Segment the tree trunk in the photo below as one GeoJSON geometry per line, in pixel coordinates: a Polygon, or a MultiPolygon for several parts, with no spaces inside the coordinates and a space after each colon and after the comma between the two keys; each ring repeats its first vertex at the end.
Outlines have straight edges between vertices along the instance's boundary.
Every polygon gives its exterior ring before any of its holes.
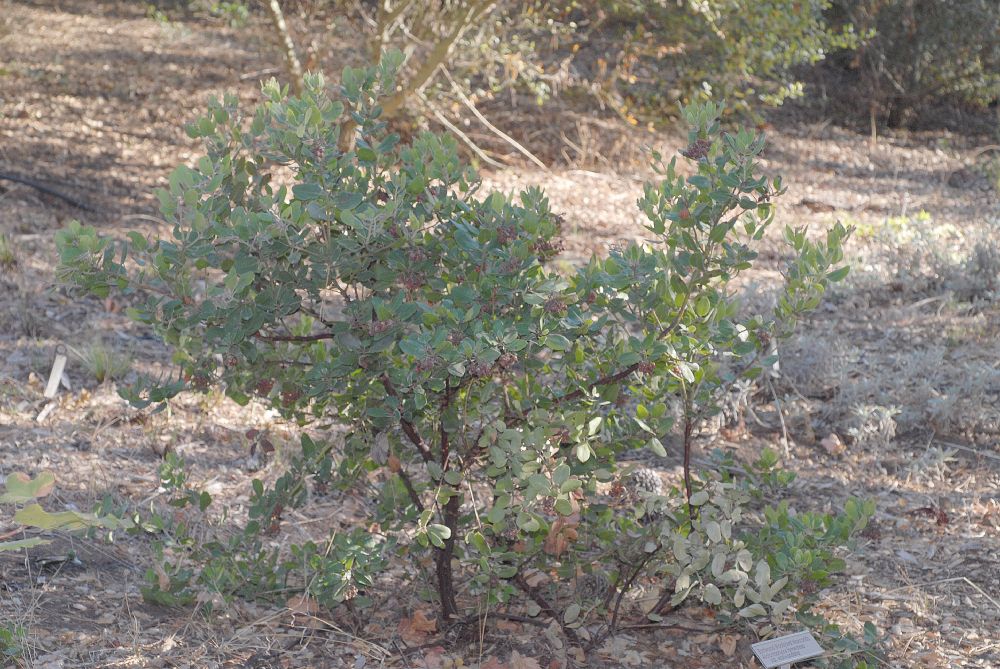
{"type": "Polygon", "coordinates": [[[384,117],[392,117],[408,103],[414,93],[428,82],[441,64],[445,62],[453,45],[461,36],[467,28],[479,22],[493,6],[493,0],[475,0],[470,3],[466,12],[455,19],[450,31],[441,37],[428,54],[425,60],[411,77],[397,93],[382,103],[384,117]]]}
{"type": "Polygon", "coordinates": [[[461,499],[456,489],[444,508],[444,523],[451,531],[449,538],[444,541],[444,548],[437,549],[436,562],[436,570],[441,617],[445,622],[457,617],[459,614],[455,591],[452,564],[457,531],[461,499]]]}
{"type": "Polygon", "coordinates": [[[304,88],[304,79],[303,70],[285,21],[279,0],[269,0],[267,6],[274,30],[280,42],[287,69],[291,82],[292,91],[297,95],[301,95],[304,88]]]}

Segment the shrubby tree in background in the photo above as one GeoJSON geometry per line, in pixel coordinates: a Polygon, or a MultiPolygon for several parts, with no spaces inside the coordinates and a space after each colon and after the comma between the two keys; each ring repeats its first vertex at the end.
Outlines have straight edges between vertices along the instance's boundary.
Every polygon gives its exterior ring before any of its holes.
{"type": "MultiPolygon", "coordinates": [[[[709,0],[677,2],[662,0],[459,0],[429,2],[341,0],[328,2],[287,2],[289,18],[298,20],[300,41],[315,57],[343,40],[344,34],[361,35],[368,52],[361,57],[375,59],[384,48],[400,48],[407,57],[396,89],[383,104],[384,117],[430,113],[438,117],[452,108],[482,118],[475,106],[503,93],[524,94],[539,104],[560,91],[593,96],[631,122],[659,122],[664,113],[675,115],[680,105],[695,101],[728,99],[732,108],[748,111],[775,105],[801,93],[801,85],[791,73],[796,66],[821,60],[832,49],[853,48],[859,42],[849,23],[833,31],[825,21],[828,0],[709,0]]],[[[288,49],[289,34],[275,17],[281,14],[277,0],[263,2],[269,13],[295,89],[299,69],[294,50],[288,49]]],[[[235,2],[209,7],[216,15],[233,16],[235,2]]]]}
{"type": "Polygon", "coordinates": [[[840,54],[835,61],[845,62],[860,75],[860,85],[848,87],[838,95],[859,96],[867,101],[873,118],[885,118],[890,126],[907,126],[922,111],[940,101],[958,101],[981,109],[1000,98],[1000,4],[991,0],[960,0],[945,2],[929,0],[837,0],[829,13],[833,23],[848,22],[858,30],[871,36],[856,53],[840,54]]]}
{"type": "Polygon", "coordinates": [[[190,10],[244,25],[255,9],[266,9],[295,91],[303,70],[333,64],[324,54],[342,49],[345,38],[360,45],[356,64],[375,58],[384,48],[399,48],[407,55],[396,88],[383,103],[384,118],[441,124],[472,147],[486,163],[497,164],[467,136],[461,116],[484,132],[492,132],[529,158],[539,162],[525,147],[488,120],[502,99],[506,116],[510,107],[547,103],[555,95],[566,108],[592,108],[595,97],[601,109],[632,124],[655,124],[675,117],[680,106],[691,102],[726,99],[730,108],[759,119],[762,111],[804,94],[805,82],[821,80],[823,74],[809,68],[826,60],[847,77],[822,91],[852,121],[860,108],[874,122],[885,118],[891,126],[907,125],[932,104],[984,106],[1000,98],[1000,6],[989,0],[938,2],[847,0],[682,0],[456,0],[428,2],[409,0],[302,0],[284,3],[292,29],[282,28],[279,0],[256,3],[191,1],[190,10]]]}
{"type": "MultiPolygon", "coordinates": [[[[450,85],[456,77],[476,99],[487,97],[512,86],[528,88],[540,102],[557,89],[593,93],[631,122],[659,120],[663,113],[676,114],[680,104],[722,98],[743,111],[774,105],[800,93],[802,87],[791,74],[795,66],[818,61],[831,50],[856,47],[857,39],[849,24],[835,31],[828,28],[823,11],[831,6],[827,0],[772,0],[764,3],[741,0],[708,0],[701,2],[677,2],[658,0],[540,0],[497,2],[416,3],[404,1],[378,4],[370,15],[360,12],[374,27],[370,55],[390,44],[412,53],[417,75],[403,85],[403,93],[434,85],[440,68],[449,68],[455,77],[436,82],[444,99],[455,98],[450,85]],[[441,35],[454,37],[451,54],[441,49],[441,35]]],[[[387,113],[397,110],[396,98],[386,102],[387,113]]],[[[361,8],[367,3],[344,3],[361,8]]]]}
{"type": "Polygon", "coordinates": [[[831,6],[827,0],[770,0],[758,3],[752,0],[715,0],[680,2],[661,0],[620,0],[595,3],[604,19],[590,31],[596,52],[609,54],[596,61],[595,81],[630,121],[648,120],[674,111],[678,104],[725,98],[732,108],[746,112],[756,112],[802,94],[802,85],[795,73],[798,66],[815,63],[834,50],[855,48],[859,40],[850,23],[833,30],[827,23],[824,12],[831,6]]]}

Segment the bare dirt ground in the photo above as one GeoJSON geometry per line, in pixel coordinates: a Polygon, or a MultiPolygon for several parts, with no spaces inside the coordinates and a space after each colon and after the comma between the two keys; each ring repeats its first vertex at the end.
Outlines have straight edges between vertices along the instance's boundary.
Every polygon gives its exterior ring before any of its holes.
{"type": "MultiPolygon", "coordinates": [[[[876,499],[878,520],[849,556],[847,573],[820,596],[829,619],[856,633],[867,620],[886,633],[892,667],[1000,667],[1000,264],[996,249],[1000,204],[987,176],[976,168],[983,140],[946,134],[886,135],[872,148],[865,137],[824,124],[770,128],[765,167],[785,176],[789,189],[781,201],[780,223],[820,228],[839,219],[859,227],[850,247],[856,270],[786,348],[778,394],[787,414],[791,445],[786,466],[799,474],[787,499],[798,508],[834,509],[850,495],[876,499]]],[[[47,506],[87,509],[105,496],[147,507],[162,502],[157,469],[168,445],[188,461],[192,485],[206,489],[237,516],[246,508],[251,477],[275,478],[281,458],[256,473],[247,469],[247,427],[269,430],[277,446],[294,443],[295,430],[256,406],[241,409],[213,395],[184,399],[167,415],[139,420],[82,359],[97,341],[145,366],[166,361],[167,353],[148,333],[130,323],[115,300],[74,299],[54,286],[54,232],[73,217],[109,232],[160,230],[152,194],[173,167],[198,155],[182,128],[209,96],[235,90],[248,106],[258,99],[257,81],[280,61],[271,46],[248,41],[244,33],[204,23],[162,25],[148,18],[142,2],[0,2],[0,173],[35,179],[88,206],[88,211],[23,184],[0,180],[0,230],[12,243],[16,265],[0,265],[0,473],[54,471],[59,483],[47,506]],[[43,387],[57,346],[70,347],[69,381],[44,418],[43,387]]],[[[38,667],[359,667],[564,666],[574,660],[533,627],[503,622],[474,650],[452,648],[418,623],[413,586],[386,581],[365,624],[345,610],[311,612],[237,601],[210,617],[144,604],[139,590],[151,561],[149,543],[126,536],[107,544],[59,534],[47,548],[0,556],[0,624],[25,628],[24,663],[38,667]]],[[[644,238],[635,204],[644,170],[605,156],[582,169],[569,165],[547,171],[519,168],[486,174],[488,184],[507,190],[519,185],[541,184],[568,221],[566,264],[621,240],[644,238]]],[[[747,645],[755,639],[717,631],[705,610],[686,609],[659,628],[629,630],[586,660],[593,667],[755,667],[747,645]]],[[[296,540],[361,517],[361,501],[342,497],[319,500],[290,521],[278,541],[296,540]]],[[[783,442],[772,395],[762,391],[755,400],[762,421],[735,442],[715,441],[741,458],[783,442]]],[[[775,243],[745,288],[748,305],[765,309],[783,258],[775,243]]],[[[629,140],[679,147],[670,136],[629,140]]],[[[0,516],[0,538],[14,528],[0,516]]]]}

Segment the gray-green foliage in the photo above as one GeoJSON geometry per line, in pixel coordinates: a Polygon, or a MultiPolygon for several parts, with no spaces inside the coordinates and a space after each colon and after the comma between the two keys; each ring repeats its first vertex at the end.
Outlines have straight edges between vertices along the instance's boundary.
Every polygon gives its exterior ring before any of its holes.
{"type": "MultiPolygon", "coordinates": [[[[412,82],[426,88],[428,96],[456,99],[450,83],[425,66],[438,63],[448,68],[474,98],[482,99],[513,87],[525,88],[540,101],[566,86],[596,94],[632,122],[660,117],[665,110],[674,114],[683,103],[726,99],[732,108],[752,112],[802,94],[802,86],[794,74],[796,67],[821,61],[830,51],[856,48],[859,39],[850,24],[832,29],[823,13],[831,7],[830,0],[685,0],[677,3],[660,0],[542,0],[496,2],[471,23],[467,18],[486,5],[479,0],[450,3],[386,3],[378,8],[371,42],[373,55],[390,44],[412,51],[404,92],[410,92],[412,82]],[[454,34],[455,40],[447,53],[435,48],[454,34]]],[[[399,94],[387,106],[394,112],[402,107],[399,94]]],[[[361,30],[370,30],[369,22],[362,22],[361,30]]],[[[407,108],[422,108],[416,102],[407,108]]]]}
{"type": "Polygon", "coordinates": [[[595,45],[610,62],[608,74],[597,78],[627,117],[653,116],[686,101],[727,100],[731,108],[752,112],[764,107],[780,105],[784,100],[801,95],[803,88],[796,75],[797,66],[815,63],[834,50],[856,48],[859,39],[850,23],[837,28],[829,26],[824,12],[832,5],[828,0],[686,0],[682,2],[664,2],[660,0],[602,0],[588,4],[599,5],[605,18],[603,30],[595,31],[595,45]],[[607,34],[613,35],[609,48],[607,34]]]}
{"type": "MultiPolygon", "coordinates": [[[[444,618],[461,613],[454,573],[494,604],[531,587],[519,576],[532,567],[573,577],[579,561],[605,560],[621,586],[642,574],[659,578],[687,567],[671,550],[678,537],[711,536],[725,518],[699,512],[725,482],[685,472],[684,491],[657,498],[658,522],[641,524],[601,502],[600,488],[617,476],[616,454],[643,447],[664,455],[661,437],[673,424],[664,399],[681,398],[687,437],[699,414],[710,410],[715,390],[766,365],[769,340],[819,302],[827,283],[843,278],[841,244],[849,231],[838,225],[817,241],[789,228],[785,234],[793,255],[776,321],[740,318],[728,285],[754,264],[756,246],[771,223],[781,183],[760,175],[756,159],[765,141],[750,131],[722,133],[715,104],[688,107],[690,171],[661,160],[662,179],[648,185],[639,203],[655,243],[616,248],[566,276],[545,266],[558,251],[559,222],[540,189],[527,189],[515,198],[481,191],[477,176],[459,161],[454,140],[425,133],[407,146],[385,131],[378,99],[393,90],[398,52],[376,67],[345,70],[337,102],[329,98],[322,77],[311,76],[303,97],[291,98],[274,83],[264,86],[265,103],[245,117],[232,97],[216,103],[188,131],[206,142],[208,152],[194,168],[178,167],[160,198],[163,214],[175,227],[169,238],[113,240],[75,222],[57,235],[62,277],[101,296],[114,289],[137,294],[133,318],[152,327],[174,350],[180,378],[167,384],[147,384],[129,395],[140,406],[163,401],[182,390],[220,386],[239,404],[256,397],[302,423],[337,421],[351,427],[342,454],[335,463],[330,446],[303,439],[303,457],[271,491],[256,481],[250,523],[234,545],[210,547],[206,558],[217,575],[227,555],[280,528],[283,510],[304,503],[307,485],[331,485],[378,471],[381,483],[374,518],[390,542],[403,541],[409,553],[433,555],[437,594],[444,618]],[[636,534],[646,556],[624,568],[615,556],[620,535],[636,534]],[[345,118],[358,130],[351,152],[337,150],[345,118]],[[631,409],[615,403],[626,390],[640,399],[631,409]]],[[[378,543],[344,534],[329,571],[331,601],[339,601],[354,574],[368,575],[384,558],[378,543]]],[[[788,510],[777,512],[773,533],[742,540],[745,529],[732,524],[725,538],[755,546],[752,563],[767,562],[775,578],[792,569],[781,562],[788,538],[800,531],[788,510]]],[[[579,606],[563,619],[568,635],[579,623],[579,606]]],[[[279,555],[270,553],[268,570],[281,574],[279,555]]],[[[181,502],[202,504],[201,496],[182,495],[181,502]]],[[[308,559],[324,563],[315,546],[308,559]]],[[[227,591],[243,591],[229,578],[227,591]]]]}

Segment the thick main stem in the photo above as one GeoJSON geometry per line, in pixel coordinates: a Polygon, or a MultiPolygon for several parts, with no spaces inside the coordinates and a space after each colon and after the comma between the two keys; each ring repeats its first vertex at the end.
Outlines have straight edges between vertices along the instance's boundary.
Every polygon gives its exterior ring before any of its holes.
{"type": "Polygon", "coordinates": [[[441,37],[428,54],[425,60],[405,85],[394,95],[382,104],[383,114],[387,117],[391,117],[405,105],[413,93],[420,89],[427,83],[447,57],[452,47],[466,29],[480,20],[493,5],[493,0],[474,0],[463,15],[455,17],[450,31],[441,37]]]}
{"type": "MultiPolygon", "coordinates": [[[[461,498],[458,489],[452,486],[451,495],[443,510],[443,523],[451,531],[443,546],[438,549],[436,557],[436,571],[442,618],[445,622],[459,615],[455,590],[452,563],[460,513],[461,498]]],[[[441,404],[440,441],[440,465],[442,472],[449,469],[450,437],[444,423],[444,417],[448,410],[453,396],[457,389],[452,387],[448,378],[441,404]]]]}
{"type": "Polygon", "coordinates": [[[662,546],[658,545],[656,549],[646,555],[634,569],[625,581],[620,590],[616,598],[612,618],[608,630],[609,634],[614,635],[617,629],[617,624],[619,616],[621,602],[632,586],[635,580],[642,572],[646,566],[660,550],[662,546]]]}
{"type": "Polygon", "coordinates": [[[692,440],[694,421],[690,413],[690,406],[686,413],[684,427],[683,450],[683,474],[686,497],[689,513],[689,517],[693,518],[693,506],[691,505],[692,487],[691,473],[690,468],[692,445],[692,440]]]}
{"type": "Polygon", "coordinates": [[[460,506],[460,498],[456,491],[444,508],[444,523],[451,531],[449,538],[444,541],[444,547],[438,549],[436,557],[436,572],[442,619],[447,621],[459,615],[455,589],[452,565],[458,522],[460,506]]]}

